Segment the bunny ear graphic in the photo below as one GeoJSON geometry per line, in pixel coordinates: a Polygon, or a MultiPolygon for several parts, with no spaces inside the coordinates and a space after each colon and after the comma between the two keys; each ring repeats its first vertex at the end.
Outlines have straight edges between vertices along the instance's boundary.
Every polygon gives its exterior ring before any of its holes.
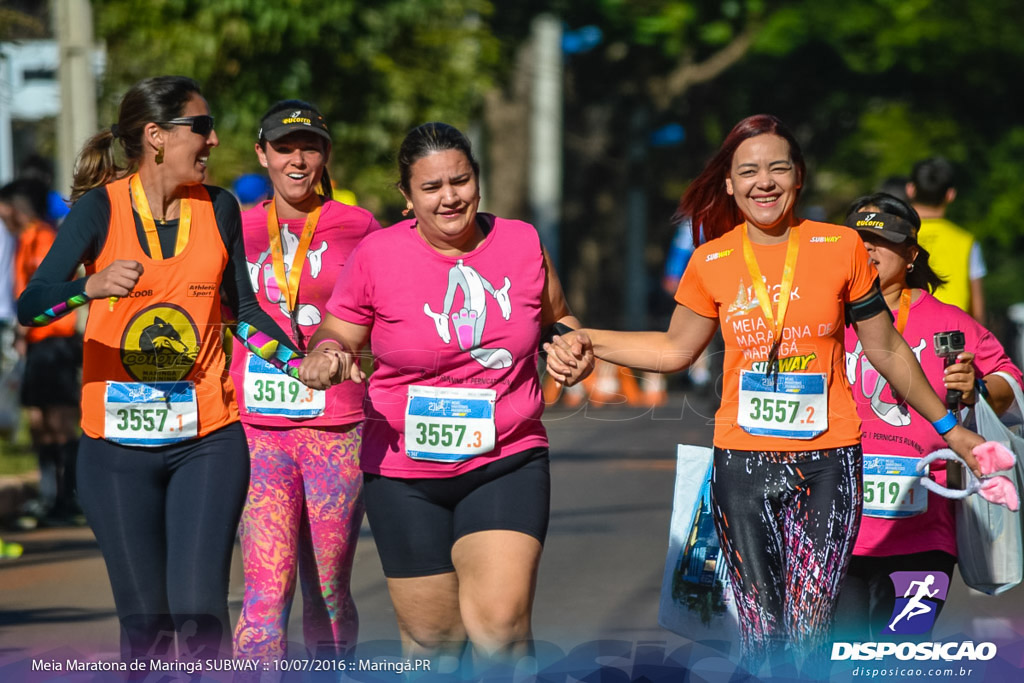
{"type": "Polygon", "coordinates": [[[1006,476],[996,475],[997,476],[987,477],[983,482],[979,492],[982,497],[990,503],[1002,505],[1014,512],[1019,509],[1019,499],[1015,485],[1006,476]]]}

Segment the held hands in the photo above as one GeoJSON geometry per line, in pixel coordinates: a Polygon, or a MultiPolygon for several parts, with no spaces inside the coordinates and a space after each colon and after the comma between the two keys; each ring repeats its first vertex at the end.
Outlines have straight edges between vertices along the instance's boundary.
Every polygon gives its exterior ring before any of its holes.
{"type": "Polygon", "coordinates": [[[347,379],[359,384],[365,380],[365,376],[357,360],[339,346],[321,344],[310,352],[303,360],[299,368],[299,380],[312,389],[326,389],[347,379]]]}
{"type": "Polygon", "coordinates": [[[92,299],[99,299],[111,297],[125,297],[131,293],[143,272],[143,267],[139,262],[132,260],[116,260],[105,268],[90,276],[85,282],[85,294],[92,299]]]}
{"type": "Polygon", "coordinates": [[[588,376],[594,367],[595,359],[591,340],[585,331],[577,330],[570,334],[562,336],[555,335],[550,343],[546,343],[542,346],[547,353],[547,371],[557,383],[567,386],[572,386],[588,376]]]}
{"type": "Polygon", "coordinates": [[[976,376],[973,364],[974,354],[970,352],[962,352],[956,357],[956,362],[945,369],[943,380],[946,389],[960,390],[962,397],[962,402],[966,405],[972,405],[976,402],[975,389],[975,380],[976,376]]]}

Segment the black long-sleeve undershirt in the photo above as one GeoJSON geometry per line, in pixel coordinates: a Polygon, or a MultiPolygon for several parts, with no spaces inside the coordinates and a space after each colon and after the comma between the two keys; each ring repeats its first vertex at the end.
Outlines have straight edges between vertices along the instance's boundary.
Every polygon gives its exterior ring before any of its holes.
{"type": "MultiPolygon", "coordinates": [[[[71,280],[80,264],[91,264],[101,252],[108,234],[111,212],[109,196],[104,187],[87,192],[72,208],[59,229],[55,242],[19,298],[17,306],[18,319],[24,326],[39,324],[32,322],[50,309],[77,296],[84,296],[86,277],[71,280]]],[[[277,324],[260,306],[251,288],[245,258],[239,207],[233,196],[222,188],[207,186],[213,205],[218,230],[229,256],[221,282],[221,299],[238,321],[243,321],[273,338],[288,349],[295,351],[295,346],[277,324]]],[[[173,253],[177,237],[178,219],[156,226],[163,254],[173,253]]],[[[150,253],[141,220],[137,212],[133,211],[138,239],[144,252],[150,253]]]]}

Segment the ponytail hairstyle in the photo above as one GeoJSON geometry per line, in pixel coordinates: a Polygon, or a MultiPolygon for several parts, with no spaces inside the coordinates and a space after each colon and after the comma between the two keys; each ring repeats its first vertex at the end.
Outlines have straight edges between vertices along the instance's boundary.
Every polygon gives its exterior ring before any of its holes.
{"type": "Polygon", "coordinates": [[[912,262],[912,268],[906,273],[906,283],[908,288],[923,289],[931,293],[946,282],[929,266],[929,252],[917,243],[917,234],[921,226],[921,220],[916,210],[905,201],[884,191],[856,198],[849,206],[847,216],[866,210],[866,207],[875,207],[879,212],[894,215],[910,223],[914,229],[912,244],[892,244],[892,248],[898,250],[916,246],[918,251],[912,262]]]}
{"type": "MultiPolygon", "coordinates": [[[[265,153],[268,141],[264,133],[264,122],[274,114],[287,110],[307,110],[316,114],[322,121],[323,117],[319,109],[313,104],[303,100],[295,99],[289,99],[279,101],[270,106],[263,114],[260,119],[261,125],[258,137],[258,144],[265,153]]],[[[328,156],[330,145],[329,133],[323,134],[327,131],[325,123],[321,131],[318,127],[309,129],[325,138],[326,143],[324,148],[325,160],[320,183],[319,194],[330,200],[333,196],[333,187],[328,168],[328,156]]]]}
{"type": "Polygon", "coordinates": [[[802,186],[806,171],[806,165],[800,148],[794,136],[781,120],[765,113],[748,117],[737,123],[723,141],[718,151],[684,193],[672,221],[677,222],[687,217],[691,218],[694,244],[701,244],[701,239],[710,240],[721,236],[745,220],[732,197],[726,191],[725,179],[729,176],[735,151],[744,140],[769,133],[780,137],[788,142],[792,160],[796,168],[798,181],[802,186]]]}
{"type": "Polygon", "coordinates": [[[201,95],[200,86],[193,79],[181,76],[160,76],[141,80],[131,87],[121,100],[117,123],[93,136],[84,145],[76,162],[70,201],[75,202],[88,191],[122,177],[138,168],[143,156],[142,135],[147,123],[167,121],[181,116],[188,101],[195,95],[201,95]],[[127,162],[123,167],[115,161],[113,145],[115,140],[120,142],[127,162]]]}

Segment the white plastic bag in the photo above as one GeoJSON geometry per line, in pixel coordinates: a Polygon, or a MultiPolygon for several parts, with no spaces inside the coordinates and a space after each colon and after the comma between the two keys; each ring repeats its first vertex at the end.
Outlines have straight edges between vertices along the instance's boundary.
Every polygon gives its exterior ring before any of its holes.
{"type": "Polygon", "coordinates": [[[708,640],[738,642],[738,617],[731,585],[714,526],[710,498],[710,480],[713,458],[712,448],[678,445],[676,479],[668,550],[664,572],[659,609],[659,623],[662,627],[695,641],[708,640]]]}
{"type": "MultiPolygon", "coordinates": [[[[1022,534],[1022,516],[1020,511],[1012,512],[1003,506],[990,503],[977,494],[959,502],[956,507],[957,546],[959,571],[966,585],[989,595],[997,595],[1019,584],[1024,578],[1024,538],[1022,534]]],[[[975,429],[983,438],[1001,443],[1015,454],[1017,462],[1014,469],[997,473],[1008,477],[1016,484],[1018,492],[1024,493],[1024,474],[1021,463],[1024,459],[1024,440],[1008,428],[980,394],[974,408],[975,429]]],[[[1009,383],[1013,390],[1017,410],[1024,411],[1024,396],[1019,385],[1013,377],[1004,373],[996,373],[1009,383]]],[[[1005,420],[1013,421],[1013,406],[1005,420]]]]}

